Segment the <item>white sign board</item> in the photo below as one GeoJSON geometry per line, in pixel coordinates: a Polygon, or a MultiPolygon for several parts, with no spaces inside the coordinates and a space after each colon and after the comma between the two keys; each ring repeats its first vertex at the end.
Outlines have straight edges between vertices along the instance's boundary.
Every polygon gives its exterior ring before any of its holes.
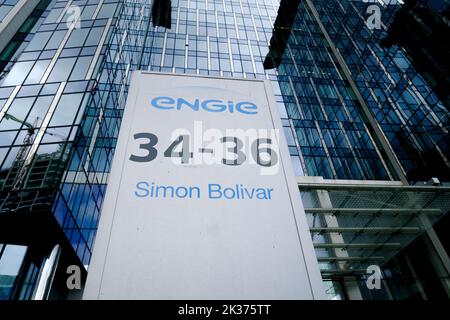
{"type": "Polygon", "coordinates": [[[279,138],[281,127],[270,82],[242,79],[233,79],[144,72],[134,72],[132,80],[94,248],[84,295],[84,299],[323,299],[324,290],[308,227],[284,137],[279,138]]]}

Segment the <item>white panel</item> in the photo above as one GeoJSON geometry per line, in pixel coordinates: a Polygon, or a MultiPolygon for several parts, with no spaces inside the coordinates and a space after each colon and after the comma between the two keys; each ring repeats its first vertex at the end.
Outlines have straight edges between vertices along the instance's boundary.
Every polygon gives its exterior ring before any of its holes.
{"type": "MultiPolygon", "coordinates": [[[[259,129],[267,131],[281,128],[270,83],[263,81],[217,78],[144,72],[134,72],[96,240],[84,295],[84,299],[324,299],[324,291],[304,212],[284,137],[272,146],[280,161],[273,161],[271,167],[264,167],[254,162],[249,146],[250,140],[244,143],[245,162],[239,165],[195,163],[202,147],[209,147],[206,142],[193,142],[201,136],[193,127],[200,122],[204,130],[217,129],[224,133],[226,129],[259,129]],[[164,157],[164,152],[175,138],[174,130],[184,128],[190,132],[190,150],[195,155],[184,164],[178,159],[164,157]],[[142,132],[152,133],[158,137],[156,158],[148,162],[135,162],[129,159],[132,154],[142,156],[148,154],[138,146],[147,143],[145,139],[134,140],[133,135],[142,132]],[[239,199],[213,198],[220,193],[208,193],[218,186],[229,189],[226,194],[230,197],[238,184],[239,199]],[[163,198],[162,187],[150,194],[152,183],[158,186],[172,187],[179,192],[172,197],[170,191],[163,198]],[[194,104],[198,100],[198,109],[182,105],[179,111],[175,103],[179,97],[194,104]],[[183,186],[191,191],[191,197],[184,197],[183,186]],[[224,107],[217,101],[204,102],[212,99],[225,101],[224,107]]],[[[216,155],[223,143],[216,143],[213,147],[216,155]]]]}

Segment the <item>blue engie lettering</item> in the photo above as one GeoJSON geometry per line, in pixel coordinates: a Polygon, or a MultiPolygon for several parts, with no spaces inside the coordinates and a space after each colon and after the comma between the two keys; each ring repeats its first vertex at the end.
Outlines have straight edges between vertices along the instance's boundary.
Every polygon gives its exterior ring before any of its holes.
{"type": "Polygon", "coordinates": [[[151,99],[151,105],[157,109],[168,110],[176,110],[180,111],[186,109],[194,111],[198,111],[201,109],[208,112],[215,112],[213,113],[229,111],[231,113],[236,112],[250,115],[257,114],[257,105],[251,102],[243,101],[235,103],[232,101],[225,101],[217,99],[210,99],[202,101],[199,99],[188,100],[183,98],[175,98],[164,96],[159,96],[151,99]]]}
{"type": "Polygon", "coordinates": [[[175,103],[175,99],[168,97],[164,97],[160,96],[162,97],[157,97],[151,100],[151,103],[153,107],[161,109],[174,109],[174,108],[173,104],[175,103]]]}

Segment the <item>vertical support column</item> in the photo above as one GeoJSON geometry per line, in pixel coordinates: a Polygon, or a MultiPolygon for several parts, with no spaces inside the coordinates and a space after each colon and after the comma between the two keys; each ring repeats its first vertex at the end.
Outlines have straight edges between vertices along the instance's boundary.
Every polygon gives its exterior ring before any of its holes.
{"type": "Polygon", "coordinates": [[[59,259],[61,252],[61,248],[57,243],[52,250],[49,256],[46,260],[41,275],[40,273],[39,279],[37,283],[36,292],[33,299],[36,300],[47,300],[52,286],[53,281],[56,271],[58,265],[59,259]]]}
{"type": "MultiPolygon", "coordinates": [[[[343,287],[349,300],[362,300],[363,298],[359,287],[355,277],[345,277],[343,283],[343,287]]],[[[318,198],[321,208],[331,208],[333,207],[327,190],[318,190],[317,193],[318,198]]],[[[324,215],[324,221],[327,227],[339,227],[338,222],[336,217],[332,215],[324,215]]],[[[345,243],[342,235],[337,233],[330,233],[329,236],[331,243],[335,244],[338,243],[345,243]]],[[[336,257],[349,257],[348,253],[342,248],[333,248],[336,257]]],[[[339,269],[345,268],[345,262],[339,261],[337,264],[339,269]]]]}
{"type": "Polygon", "coordinates": [[[425,239],[425,243],[429,248],[428,253],[430,261],[439,277],[442,285],[448,297],[450,298],[450,281],[449,277],[450,273],[450,260],[448,255],[440,240],[427,216],[419,215],[420,219],[427,233],[427,238],[425,239]]]}
{"type": "Polygon", "coordinates": [[[415,270],[415,269],[408,256],[405,252],[403,255],[407,264],[408,268],[409,268],[412,275],[414,279],[414,281],[418,289],[423,300],[428,300],[424,289],[422,284],[415,270]]]}

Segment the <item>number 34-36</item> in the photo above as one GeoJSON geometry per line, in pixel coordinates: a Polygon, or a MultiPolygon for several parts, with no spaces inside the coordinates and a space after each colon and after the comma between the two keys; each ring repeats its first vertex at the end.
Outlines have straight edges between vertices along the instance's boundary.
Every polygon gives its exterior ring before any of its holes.
{"type": "MultiPolygon", "coordinates": [[[[202,154],[209,154],[213,155],[218,154],[217,150],[210,148],[201,148],[197,150],[190,151],[190,135],[181,135],[174,139],[164,152],[164,157],[180,158],[182,164],[187,164],[194,155],[193,151],[202,154]]],[[[219,148],[223,148],[225,156],[229,156],[231,158],[221,157],[220,162],[225,165],[235,166],[240,165],[246,161],[247,156],[243,150],[245,145],[242,140],[237,137],[225,136],[220,138],[219,148]]],[[[258,165],[265,167],[270,167],[278,164],[278,154],[272,146],[273,142],[271,138],[257,138],[251,144],[251,156],[258,165]]],[[[141,141],[139,148],[145,151],[145,155],[139,155],[131,154],[130,161],[144,163],[153,161],[158,155],[157,145],[159,140],[155,134],[146,132],[140,132],[133,135],[135,140],[141,141]]]]}

